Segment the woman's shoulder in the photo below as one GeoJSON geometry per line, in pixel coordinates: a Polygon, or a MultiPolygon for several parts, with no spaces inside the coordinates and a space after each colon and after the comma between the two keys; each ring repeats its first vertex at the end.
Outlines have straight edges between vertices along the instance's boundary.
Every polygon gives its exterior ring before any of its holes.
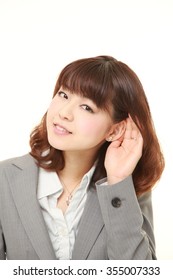
{"type": "Polygon", "coordinates": [[[0,161],[0,170],[2,170],[8,168],[12,165],[14,165],[20,168],[22,168],[29,165],[34,164],[35,164],[35,160],[29,153],[18,157],[16,157],[10,158],[0,161]]]}

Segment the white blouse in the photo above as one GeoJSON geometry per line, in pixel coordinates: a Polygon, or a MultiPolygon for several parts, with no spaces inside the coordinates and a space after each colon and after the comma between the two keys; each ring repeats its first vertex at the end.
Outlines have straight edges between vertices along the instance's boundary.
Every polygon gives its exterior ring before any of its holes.
{"type": "Polygon", "coordinates": [[[69,206],[64,214],[60,208],[57,208],[57,200],[63,192],[63,187],[56,172],[49,172],[39,167],[39,175],[37,196],[43,215],[46,224],[48,229],[49,234],[57,259],[63,260],[72,258],[72,253],[77,233],[78,233],[79,222],[83,212],[87,196],[87,191],[90,181],[95,169],[95,165],[87,172],[82,179],[80,186],[76,191],[73,196],[69,206]]]}

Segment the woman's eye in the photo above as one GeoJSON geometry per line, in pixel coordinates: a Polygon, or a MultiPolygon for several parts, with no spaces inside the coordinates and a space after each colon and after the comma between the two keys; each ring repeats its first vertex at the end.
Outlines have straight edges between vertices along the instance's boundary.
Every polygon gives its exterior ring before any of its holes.
{"type": "Polygon", "coordinates": [[[68,99],[68,98],[67,94],[61,91],[57,93],[59,94],[58,95],[63,98],[68,99]]]}
{"type": "Polygon", "coordinates": [[[95,113],[94,112],[88,105],[82,105],[81,107],[85,110],[91,113],[95,113]]]}

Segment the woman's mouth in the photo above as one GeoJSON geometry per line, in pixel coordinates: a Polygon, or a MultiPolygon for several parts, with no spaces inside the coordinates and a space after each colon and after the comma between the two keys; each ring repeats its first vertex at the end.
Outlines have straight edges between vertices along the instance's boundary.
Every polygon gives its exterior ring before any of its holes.
{"type": "Polygon", "coordinates": [[[54,124],[54,130],[56,134],[61,135],[68,135],[73,133],[69,131],[64,127],[58,124],[54,124]]]}

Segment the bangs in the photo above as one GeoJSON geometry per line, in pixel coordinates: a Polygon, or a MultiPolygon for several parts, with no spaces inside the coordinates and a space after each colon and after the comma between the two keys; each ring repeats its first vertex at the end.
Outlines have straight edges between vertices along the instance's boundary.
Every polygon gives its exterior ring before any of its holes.
{"type": "Polygon", "coordinates": [[[97,107],[103,110],[109,110],[110,106],[111,94],[113,98],[113,88],[110,77],[108,78],[105,62],[104,64],[103,61],[83,59],[84,60],[79,60],[72,63],[66,66],[62,71],[58,79],[57,84],[55,88],[54,94],[56,94],[61,87],[68,90],[73,94],[74,93],[82,96],[91,100],[95,103],[97,107]]]}

